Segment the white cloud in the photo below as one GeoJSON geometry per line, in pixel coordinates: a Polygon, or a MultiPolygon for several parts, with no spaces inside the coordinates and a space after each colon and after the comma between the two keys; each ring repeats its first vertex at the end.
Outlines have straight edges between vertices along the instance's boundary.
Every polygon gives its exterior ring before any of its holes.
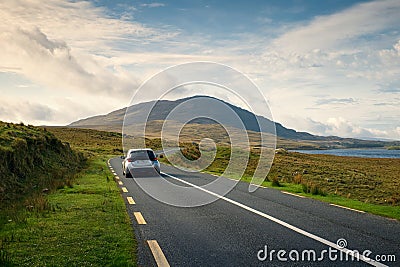
{"type": "Polygon", "coordinates": [[[324,105],[333,104],[340,105],[351,104],[357,102],[352,98],[321,98],[323,99],[318,99],[316,102],[317,105],[324,105]]]}
{"type": "Polygon", "coordinates": [[[355,40],[369,35],[378,33],[389,28],[396,30],[400,19],[398,15],[400,12],[400,2],[396,0],[385,0],[383,1],[375,1],[359,4],[340,12],[329,15],[317,17],[313,20],[305,25],[297,27],[278,38],[273,43],[278,47],[282,47],[291,51],[301,52],[324,48],[336,50],[339,46],[351,44],[355,40]]]}
{"type": "Polygon", "coordinates": [[[395,0],[386,0],[384,1],[375,1],[359,4],[337,13],[317,17],[301,25],[293,25],[291,29],[269,43],[266,48],[259,63],[274,72],[274,77],[278,78],[299,76],[314,80],[324,81],[333,77],[341,80],[359,78],[372,80],[376,79],[381,80],[388,78],[395,78],[392,69],[400,70],[399,49],[400,45],[398,37],[398,25],[400,25],[400,2],[395,0]],[[387,48],[393,45],[392,50],[387,48]]]}
{"type": "Polygon", "coordinates": [[[24,30],[16,28],[11,32],[4,32],[0,33],[0,50],[4,52],[0,56],[0,61],[5,65],[19,70],[14,72],[19,73],[33,81],[56,90],[62,89],[80,91],[87,91],[93,93],[117,93],[124,92],[134,86],[134,81],[119,77],[118,74],[110,72],[100,65],[89,55],[84,55],[74,54],[71,49],[65,42],[53,40],[49,40],[47,36],[37,28],[30,30],[24,30]]]}
{"type": "Polygon", "coordinates": [[[393,138],[397,137],[394,134],[395,130],[390,130],[392,131],[374,129],[361,127],[341,117],[337,117],[335,118],[330,118],[324,123],[309,120],[311,123],[316,125],[318,127],[314,127],[314,129],[318,129],[320,131],[316,134],[323,135],[331,135],[343,137],[369,138],[393,138]]]}
{"type": "Polygon", "coordinates": [[[143,7],[154,8],[159,7],[163,7],[166,5],[163,3],[153,2],[155,3],[146,3],[139,5],[143,7]]]}
{"type": "Polygon", "coordinates": [[[5,0],[0,2],[0,17],[2,17],[2,22],[1,27],[3,31],[11,28],[18,27],[24,29],[38,28],[43,32],[51,39],[61,39],[73,47],[93,51],[106,50],[103,48],[110,48],[111,43],[118,40],[127,40],[138,41],[144,39],[149,40],[163,38],[164,36],[161,31],[148,27],[136,22],[126,21],[109,16],[106,9],[93,6],[89,1],[82,1],[50,0],[46,1],[34,0],[29,1],[15,0],[5,0]]]}
{"type": "Polygon", "coordinates": [[[299,131],[306,131],[315,135],[326,136],[337,136],[347,138],[368,138],[387,139],[400,140],[400,127],[396,127],[392,125],[384,129],[380,129],[368,127],[364,127],[352,122],[345,118],[341,117],[331,117],[323,121],[315,120],[309,117],[305,118],[301,116],[297,115],[287,115],[284,119],[291,127],[299,131]]]}
{"type": "Polygon", "coordinates": [[[27,121],[27,120],[31,123],[44,123],[52,121],[55,119],[55,110],[45,105],[38,103],[33,103],[29,101],[22,101],[14,103],[7,101],[0,101],[1,106],[0,113],[0,120],[15,122],[27,121]]]}
{"type": "Polygon", "coordinates": [[[290,29],[271,41],[266,40],[263,54],[254,56],[252,61],[257,76],[264,83],[266,95],[270,98],[272,111],[277,120],[292,128],[324,135],[328,134],[360,137],[379,136],[399,139],[390,116],[400,116],[400,109],[393,106],[379,106],[374,103],[390,103],[399,92],[400,84],[400,38],[398,30],[400,23],[400,1],[374,1],[355,5],[337,13],[317,17],[297,25],[290,25],[290,29]],[[378,113],[381,119],[374,119],[378,113]],[[339,117],[346,117],[345,122],[339,117]],[[296,113],[296,119],[291,117],[296,113]]]}
{"type": "MultiPolygon", "coordinates": [[[[51,0],[47,1],[33,0],[29,1],[13,0],[0,1],[0,16],[2,20],[0,27],[0,73],[15,73],[22,76],[20,80],[27,80],[34,85],[40,85],[44,92],[36,103],[30,101],[24,102],[31,112],[23,112],[14,109],[24,96],[18,96],[8,97],[9,105],[2,105],[2,119],[16,121],[20,120],[53,123],[65,122],[66,117],[73,121],[78,117],[87,116],[105,112],[117,102],[126,106],[133,91],[138,87],[140,80],[127,71],[112,56],[117,51],[116,55],[123,57],[128,52],[121,53],[122,49],[117,47],[122,43],[141,44],[152,42],[159,42],[177,34],[163,30],[157,30],[135,22],[127,21],[109,16],[106,9],[93,6],[90,2],[82,1],[51,0]],[[57,113],[57,107],[51,104],[51,97],[56,95],[62,98],[72,97],[75,102],[84,103],[88,106],[97,105],[97,110],[92,110],[88,114],[88,109],[81,106],[77,112],[72,112],[76,117],[68,116],[64,113],[57,113]],[[102,100],[108,98],[114,99],[108,103],[102,100]],[[53,107],[42,113],[49,106],[53,107]]],[[[132,64],[139,61],[135,56],[129,56],[129,61],[125,60],[124,64],[132,64]]]]}

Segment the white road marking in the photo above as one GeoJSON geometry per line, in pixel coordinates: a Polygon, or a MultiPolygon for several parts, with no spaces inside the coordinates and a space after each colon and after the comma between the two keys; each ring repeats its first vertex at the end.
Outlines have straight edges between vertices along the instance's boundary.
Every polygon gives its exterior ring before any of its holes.
{"type": "Polygon", "coordinates": [[[122,181],[118,181],[119,186],[120,185],[123,185],[123,182],[122,181]]]}
{"type": "Polygon", "coordinates": [[[282,193],[294,196],[301,198],[305,198],[305,197],[300,195],[288,192],[284,191],[281,191],[282,193]]]}
{"type": "Polygon", "coordinates": [[[118,175],[115,175],[115,179],[119,180],[120,179],[118,175]]]}
{"type": "Polygon", "coordinates": [[[142,214],[140,213],[142,212],[134,212],[134,215],[138,223],[138,224],[143,225],[147,224],[142,214]]]}
{"type": "Polygon", "coordinates": [[[186,181],[169,174],[162,172],[160,173],[178,181],[191,186],[212,195],[217,197],[228,202],[251,212],[274,222],[294,231],[305,236],[315,240],[326,245],[350,255],[354,255],[354,257],[371,265],[376,266],[383,266],[387,267],[387,265],[377,262],[370,258],[358,254],[353,252],[353,250],[338,247],[336,243],[330,241],[318,236],[301,229],[272,216],[250,207],[236,201],[223,196],[186,181]]]}
{"type": "Polygon", "coordinates": [[[127,193],[128,191],[126,187],[123,187],[121,188],[124,193],[127,193]]]}
{"type": "Polygon", "coordinates": [[[167,260],[158,243],[156,240],[147,240],[147,242],[149,246],[154,258],[156,262],[157,266],[162,267],[168,267],[170,266],[167,260]]]}
{"type": "Polygon", "coordinates": [[[332,206],[338,207],[349,210],[354,211],[361,213],[365,213],[365,212],[360,210],[354,209],[339,205],[333,204],[329,204],[332,206]]]}

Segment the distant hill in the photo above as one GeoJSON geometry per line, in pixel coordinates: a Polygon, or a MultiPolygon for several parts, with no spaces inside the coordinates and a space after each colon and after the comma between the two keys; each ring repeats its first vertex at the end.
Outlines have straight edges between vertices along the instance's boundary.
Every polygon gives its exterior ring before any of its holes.
{"type": "MultiPolygon", "coordinates": [[[[141,112],[145,110],[154,105],[154,106],[147,121],[156,121],[165,120],[171,111],[180,104],[188,100],[197,98],[214,99],[228,105],[239,117],[243,122],[246,129],[247,130],[258,132],[262,131],[272,133],[273,131],[273,122],[270,120],[261,116],[257,116],[248,111],[218,99],[206,96],[196,96],[172,101],[166,100],[154,101],[142,103],[129,107],[127,117],[131,124],[144,121],[145,112],[141,112]],[[257,118],[260,121],[260,127],[257,122],[257,118]]],[[[121,128],[127,108],[123,108],[104,115],[94,116],[71,123],[68,127],[86,127],[91,126],[97,129],[100,127],[111,127],[115,126],[121,128]]],[[[279,137],[297,140],[318,140],[320,137],[304,132],[298,132],[292,129],[286,128],[279,123],[275,123],[276,132],[279,137]]],[[[199,114],[206,109],[208,113],[215,114],[221,111],[219,107],[211,106],[208,107],[200,106],[201,103],[194,101],[191,105],[187,105],[182,109],[187,113],[194,114],[199,114]]],[[[191,123],[206,124],[216,123],[206,119],[197,119],[190,122],[191,123]]],[[[229,126],[235,126],[234,122],[229,126]]],[[[173,119],[180,119],[178,116],[173,119]]]]}
{"type": "MultiPolygon", "coordinates": [[[[194,118],[198,114],[218,114],[227,113],[227,117],[234,117],[221,108],[222,105],[213,105],[212,103],[221,102],[232,109],[242,121],[246,130],[254,132],[274,133],[274,124],[278,138],[289,140],[309,142],[309,145],[299,148],[320,148],[383,147],[388,143],[380,141],[362,140],[332,136],[327,137],[314,135],[306,132],[299,132],[293,129],[288,129],[281,124],[276,122],[275,123],[265,117],[256,115],[246,110],[216,98],[205,96],[195,96],[172,101],[168,100],[153,101],[141,103],[114,111],[108,114],[91,117],[71,123],[68,127],[85,128],[110,131],[116,131],[120,132],[125,119],[125,125],[133,125],[145,122],[164,121],[174,108],[181,104],[180,112],[173,117],[175,121],[185,122],[187,117],[193,115],[194,118]],[[146,114],[146,110],[152,110],[147,119],[145,118],[146,114]],[[205,106],[204,103],[211,103],[205,106]]],[[[189,121],[189,124],[216,124],[213,120],[202,118],[189,121]]],[[[231,119],[224,119],[224,125],[238,128],[237,120],[231,119]]]]}

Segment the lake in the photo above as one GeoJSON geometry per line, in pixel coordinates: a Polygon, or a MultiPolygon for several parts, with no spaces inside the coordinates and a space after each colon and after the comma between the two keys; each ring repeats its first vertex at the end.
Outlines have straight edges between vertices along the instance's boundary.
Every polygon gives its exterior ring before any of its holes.
{"type": "Polygon", "coordinates": [[[341,156],[359,157],[368,158],[400,158],[400,150],[391,150],[383,149],[379,148],[381,149],[342,149],[320,150],[289,150],[292,151],[301,153],[312,154],[321,154],[341,156]]]}

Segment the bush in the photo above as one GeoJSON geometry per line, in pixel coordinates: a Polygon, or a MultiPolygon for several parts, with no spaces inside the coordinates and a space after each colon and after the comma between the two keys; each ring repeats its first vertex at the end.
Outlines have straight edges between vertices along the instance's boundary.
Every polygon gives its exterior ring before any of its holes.
{"type": "Polygon", "coordinates": [[[317,185],[312,183],[304,183],[304,182],[300,185],[302,185],[302,189],[304,193],[308,193],[313,195],[317,195],[326,196],[327,194],[325,190],[321,188],[317,185]]]}
{"type": "Polygon", "coordinates": [[[298,173],[294,176],[293,181],[293,183],[297,184],[301,184],[302,182],[302,175],[299,173],[298,173]]]}
{"type": "Polygon", "coordinates": [[[281,187],[282,186],[279,181],[277,177],[274,177],[272,180],[271,185],[275,187],[281,187]]]}
{"type": "Polygon", "coordinates": [[[0,247],[0,265],[3,266],[13,266],[13,264],[11,262],[10,258],[8,254],[4,249],[0,247]]]}

